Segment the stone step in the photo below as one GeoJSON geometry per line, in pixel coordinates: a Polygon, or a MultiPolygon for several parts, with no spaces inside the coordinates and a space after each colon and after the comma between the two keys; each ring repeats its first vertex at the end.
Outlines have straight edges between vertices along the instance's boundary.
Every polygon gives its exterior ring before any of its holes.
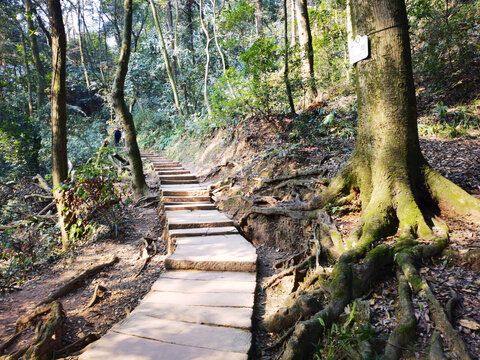
{"type": "Polygon", "coordinates": [[[256,271],[256,263],[257,257],[255,247],[239,234],[233,234],[229,235],[217,235],[175,238],[176,249],[174,253],[165,259],[165,267],[168,269],[174,269],[178,270],[187,269],[193,269],[205,271],[235,271],[252,272],[256,271]]]}
{"type": "Polygon", "coordinates": [[[173,229],[169,231],[170,238],[189,237],[197,236],[218,235],[238,234],[238,230],[233,226],[226,227],[204,228],[177,229],[173,229]]]}
{"type": "Polygon", "coordinates": [[[201,204],[173,205],[165,205],[165,210],[168,211],[179,211],[186,210],[190,211],[199,210],[215,210],[216,208],[215,204],[210,203],[208,204],[201,204]]]}
{"type": "Polygon", "coordinates": [[[195,175],[189,174],[178,174],[176,175],[158,175],[158,177],[161,181],[168,180],[197,180],[197,178],[195,175]]]}
{"type": "Polygon", "coordinates": [[[248,354],[214,350],[198,347],[173,344],[140,337],[122,334],[114,332],[110,332],[94,343],[78,359],[83,360],[113,359],[118,360],[170,360],[174,359],[203,360],[248,360],[248,354]]]}
{"type": "Polygon", "coordinates": [[[191,184],[198,184],[199,182],[199,181],[195,179],[196,180],[191,179],[193,180],[160,180],[161,182],[161,184],[168,185],[179,185],[186,184],[184,185],[191,184]]]}
{"type": "Polygon", "coordinates": [[[163,169],[178,168],[182,168],[183,170],[183,166],[180,165],[182,164],[168,163],[161,163],[163,164],[158,163],[154,163],[152,164],[154,169],[163,169]]]}
{"type": "Polygon", "coordinates": [[[214,325],[239,328],[247,330],[251,328],[252,308],[223,307],[221,308],[207,306],[191,305],[176,305],[156,303],[142,303],[131,313],[134,314],[141,314],[164,319],[178,321],[209,325],[214,325]]]}
{"type": "Polygon", "coordinates": [[[190,279],[186,278],[182,279],[163,277],[163,276],[153,284],[151,290],[159,291],[172,292],[197,293],[222,293],[226,292],[237,293],[254,293],[256,285],[256,282],[248,281],[237,281],[233,282],[228,280],[210,280],[190,279]]]}
{"type": "Polygon", "coordinates": [[[141,337],[179,345],[183,345],[209,349],[214,350],[227,351],[247,354],[251,344],[251,332],[240,329],[196,324],[157,318],[140,314],[135,314],[127,318],[115,326],[112,331],[119,333],[141,337]]]}
{"type": "Polygon", "coordinates": [[[164,204],[184,202],[187,203],[196,202],[194,203],[201,202],[208,202],[211,200],[209,196],[166,196],[164,195],[163,198],[164,204]]]}
{"type": "Polygon", "coordinates": [[[169,170],[165,171],[156,171],[157,175],[169,175],[186,174],[190,174],[190,171],[186,170],[169,170]]]}
{"type": "MultiPolygon", "coordinates": [[[[210,194],[209,190],[203,189],[202,188],[187,190],[168,190],[169,188],[165,186],[161,186],[162,190],[162,193],[164,197],[170,197],[174,196],[183,197],[194,197],[199,196],[204,197],[208,196],[208,198],[210,194]]],[[[164,184],[167,185],[169,184],[164,184]]],[[[191,184],[194,185],[196,184],[191,184]]]]}
{"type": "Polygon", "coordinates": [[[167,211],[166,213],[169,229],[201,228],[210,227],[216,227],[233,226],[233,221],[217,210],[200,210],[196,211],[167,211]]]}
{"type": "Polygon", "coordinates": [[[254,302],[254,295],[247,293],[215,293],[211,294],[207,293],[198,293],[189,297],[183,292],[172,292],[150,291],[141,302],[147,304],[151,303],[158,304],[168,304],[172,306],[182,305],[191,306],[204,306],[220,308],[226,307],[245,308],[253,308],[254,302]]]}

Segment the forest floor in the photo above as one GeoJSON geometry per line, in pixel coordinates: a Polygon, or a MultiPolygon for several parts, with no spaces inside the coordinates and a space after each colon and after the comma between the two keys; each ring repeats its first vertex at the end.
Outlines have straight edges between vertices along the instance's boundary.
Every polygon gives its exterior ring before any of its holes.
{"type": "MultiPolygon", "coordinates": [[[[69,344],[92,331],[103,335],[114,324],[125,317],[140,301],[163,270],[163,248],[159,245],[159,251],[137,278],[133,278],[141,266],[140,253],[143,237],[160,238],[163,229],[156,208],[143,208],[130,205],[123,208],[117,237],[77,246],[70,256],[38,269],[20,286],[21,290],[3,291],[0,295],[0,340],[4,340],[14,332],[15,320],[28,312],[60,283],[67,280],[104,255],[115,254],[120,259],[112,266],[107,268],[61,299],[66,316],[63,328],[63,344],[69,344]],[[108,288],[105,294],[93,307],[86,308],[97,282],[108,288]]],[[[312,130],[308,123],[297,123],[281,116],[247,118],[235,131],[229,141],[236,146],[235,151],[228,150],[208,156],[208,150],[219,147],[224,138],[213,138],[200,146],[207,150],[190,158],[190,168],[200,174],[206,183],[213,183],[227,178],[235,173],[236,185],[245,193],[252,193],[252,188],[258,179],[321,165],[327,178],[331,178],[347,160],[354,146],[353,137],[334,133],[335,122],[324,129],[332,134],[314,143],[302,139],[312,130]]],[[[478,256],[453,258],[444,256],[421,265],[420,271],[427,279],[441,303],[445,305],[454,289],[462,298],[455,311],[454,326],[460,333],[472,355],[477,359],[480,352],[480,264],[478,256]]],[[[288,244],[272,241],[259,235],[250,239],[258,248],[258,288],[253,326],[253,345],[251,359],[275,359],[281,349],[274,336],[266,332],[262,325],[264,318],[277,310],[292,291],[293,276],[286,276],[275,285],[263,290],[263,283],[282,269],[281,264],[299,249],[295,243],[288,244]]],[[[422,150],[429,163],[442,174],[476,196],[480,196],[480,140],[477,134],[451,139],[433,134],[421,137],[422,150]]],[[[398,321],[395,312],[397,293],[393,270],[364,297],[370,304],[370,321],[379,340],[392,330],[398,321]]],[[[451,229],[449,248],[465,254],[472,250],[480,250],[480,228],[467,220],[443,217],[451,229]]],[[[419,335],[411,347],[408,359],[422,358],[434,327],[429,315],[427,301],[420,297],[414,303],[419,335]]],[[[300,184],[291,188],[271,190],[258,195],[271,195],[278,201],[293,201],[306,198],[311,187],[300,184]]],[[[358,210],[348,213],[331,213],[335,225],[344,235],[350,231],[359,217],[358,210]]],[[[20,346],[33,334],[28,332],[16,346],[20,346]]],[[[321,191],[321,184],[314,181],[315,191],[321,191]]],[[[395,235],[385,241],[394,243],[395,235]]],[[[184,154],[177,147],[173,152],[184,154]]],[[[239,220],[235,210],[231,215],[239,220]]],[[[350,118],[348,113],[341,118],[350,118]]],[[[330,271],[328,264],[323,269],[330,271]]],[[[199,152],[194,148],[189,151],[199,152]]]]}
{"type": "MultiPolygon", "coordinates": [[[[73,278],[88,267],[98,263],[107,255],[115,255],[118,259],[114,265],[105,268],[89,278],[60,300],[63,306],[65,318],[62,328],[62,345],[66,346],[93,332],[103,335],[116,323],[127,316],[130,311],[134,309],[150,289],[153,283],[164,269],[163,262],[166,251],[161,240],[163,227],[158,218],[158,211],[156,207],[143,207],[132,204],[122,207],[117,236],[77,245],[69,254],[55,263],[45,264],[37,269],[19,286],[20,290],[4,291],[0,294],[0,338],[2,342],[15,332],[15,321],[20,317],[30,313],[41,300],[61,284],[73,278]],[[136,277],[142,265],[141,253],[144,237],[158,240],[157,253],[136,277]],[[93,306],[87,307],[97,284],[103,285],[106,289],[93,306]]],[[[31,340],[34,329],[29,329],[15,345],[7,349],[8,353],[20,348],[31,340]]]]}

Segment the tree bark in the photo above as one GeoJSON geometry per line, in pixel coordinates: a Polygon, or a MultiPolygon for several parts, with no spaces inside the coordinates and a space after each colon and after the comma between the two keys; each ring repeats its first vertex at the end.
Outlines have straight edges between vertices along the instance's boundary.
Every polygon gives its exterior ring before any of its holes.
{"type": "Polygon", "coordinates": [[[174,98],[175,106],[179,114],[182,115],[183,113],[177,89],[176,84],[172,71],[164,39],[162,29],[157,16],[155,5],[153,0],[149,0],[154,21],[160,39],[162,51],[166,67],[167,74],[172,90],[174,98]]]}
{"type": "Polygon", "coordinates": [[[292,46],[295,46],[297,43],[297,35],[296,16],[296,0],[291,0],[291,25],[292,33],[291,42],[292,46]]]}
{"type": "Polygon", "coordinates": [[[262,20],[263,12],[263,7],[262,0],[255,0],[255,23],[256,35],[259,36],[262,34],[263,28],[262,20]]]}
{"type": "Polygon", "coordinates": [[[37,72],[37,101],[39,109],[45,102],[45,93],[46,85],[45,72],[40,57],[38,46],[36,33],[36,29],[34,26],[32,14],[33,13],[31,0],[25,0],[25,7],[27,23],[28,31],[28,36],[32,52],[34,64],[37,72]]]}
{"type": "Polygon", "coordinates": [[[308,12],[308,7],[307,0],[296,0],[296,8],[297,22],[299,37],[299,41],[301,49],[301,69],[303,82],[307,88],[306,93],[306,99],[307,103],[313,102],[317,95],[317,91],[315,83],[314,68],[314,58],[311,33],[308,12]]]}
{"type": "Polygon", "coordinates": [[[122,45],[112,90],[112,102],[115,113],[122,123],[125,134],[126,144],[126,152],[129,161],[133,179],[133,186],[135,197],[139,197],[148,194],[149,190],[145,180],[145,176],[143,170],[143,166],[137,142],[135,127],[132,116],[127,107],[124,96],[124,88],[125,80],[128,70],[128,65],[131,48],[132,22],[132,0],[124,0],[124,28],[122,40],[122,45]]]}
{"type": "Polygon", "coordinates": [[[207,109],[208,114],[211,114],[212,112],[211,106],[208,97],[208,81],[209,75],[210,57],[209,48],[211,40],[209,33],[204,21],[203,14],[203,1],[201,0],[199,2],[199,11],[200,21],[201,27],[205,35],[206,40],[205,51],[206,56],[204,76],[203,93],[205,105],[207,109]]]}
{"type": "Polygon", "coordinates": [[[26,46],[25,36],[22,28],[19,24],[19,30],[21,35],[22,47],[23,51],[22,52],[26,71],[27,83],[27,97],[28,101],[27,106],[28,114],[30,118],[33,117],[33,104],[31,80],[30,67],[28,59],[27,47],[26,46]]]}
{"type": "MultiPolygon", "coordinates": [[[[48,10],[52,32],[52,71],[51,94],[51,115],[52,137],[52,173],[53,189],[56,190],[60,184],[67,179],[68,175],[67,140],[66,121],[67,117],[66,112],[66,38],[62,15],[60,0],[47,0],[48,10]]],[[[56,191],[56,195],[57,199],[56,203],[59,216],[59,220],[62,237],[62,246],[65,251],[68,247],[68,236],[63,214],[63,200],[60,192],[56,191]]]]}
{"type": "Polygon", "coordinates": [[[86,85],[89,90],[91,85],[89,75],[86,67],[85,54],[84,45],[84,41],[82,32],[81,27],[81,5],[80,1],[82,0],[77,0],[77,18],[78,34],[78,38],[80,54],[81,64],[83,69],[86,85]]]}
{"type": "Polygon", "coordinates": [[[289,54],[288,31],[288,19],[287,4],[287,0],[283,0],[284,22],[284,43],[285,49],[284,72],[284,81],[286,86],[286,90],[291,114],[295,114],[295,108],[292,95],[290,83],[289,78],[289,54]]]}

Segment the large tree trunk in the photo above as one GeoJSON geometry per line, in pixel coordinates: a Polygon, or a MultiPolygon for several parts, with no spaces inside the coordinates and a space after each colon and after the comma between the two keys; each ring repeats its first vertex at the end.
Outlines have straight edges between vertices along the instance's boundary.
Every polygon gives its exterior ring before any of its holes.
{"type": "Polygon", "coordinates": [[[30,46],[31,46],[34,64],[37,72],[37,97],[38,107],[42,107],[45,102],[45,91],[46,85],[45,72],[40,57],[37,40],[36,34],[36,30],[34,26],[32,15],[32,7],[31,0],[25,0],[25,7],[27,22],[30,46]]]}
{"type": "Polygon", "coordinates": [[[306,98],[307,104],[313,101],[317,95],[317,91],[315,83],[314,70],[314,58],[311,33],[308,12],[308,7],[307,0],[296,0],[296,8],[297,22],[299,37],[299,41],[301,49],[301,69],[303,82],[306,87],[306,98]]]}
{"type": "Polygon", "coordinates": [[[420,149],[417,128],[417,116],[415,92],[411,63],[411,58],[407,15],[404,0],[350,0],[351,8],[352,36],[369,34],[370,57],[355,64],[355,79],[358,104],[358,133],[356,145],[349,163],[331,184],[323,196],[325,201],[340,192],[355,188],[359,189],[362,203],[362,219],[359,229],[360,238],[352,237],[350,243],[368,243],[372,240],[395,231],[399,225],[402,236],[432,237],[433,233],[423,217],[420,205],[424,206],[435,202],[440,205],[450,207],[459,214],[470,214],[480,218],[480,202],[452,183],[442,177],[429,166],[424,159],[420,149]]]}
{"type": "MultiPolygon", "coordinates": [[[[67,155],[66,108],[66,38],[62,15],[60,0],[48,0],[47,2],[50,21],[52,32],[52,71],[51,94],[51,115],[52,137],[52,178],[54,191],[68,176],[68,160],[67,155]]],[[[67,250],[68,244],[68,236],[64,222],[62,197],[60,192],[56,190],[57,206],[62,237],[63,248],[67,250]]]]}
{"type": "MultiPolygon", "coordinates": [[[[480,201],[467,193],[434,171],[425,161],[420,150],[416,119],[416,103],[411,61],[407,14],[404,0],[350,0],[353,36],[369,34],[370,57],[355,64],[355,77],[358,102],[358,137],[352,157],[319,198],[315,199],[305,206],[304,210],[318,209],[335,202],[351,192],[360,192],[362,211],[358,225],[344,241],[341,255],[330,277],[331,295],[328,306],[308,319],[297,324],[282,356],[282,360],[299,360],[307,358],[312,347],[344,310],[347,304],[368,292],[375,273],[380,273],[387,267],[398,266],[412,289],[426,295],[436,328],[441,331],[450,350],[456,352],[459,359],[471,359],[462,341],[449,321],[426,281],[416,269],[414,264],[440,254],[448,243],[448,227],[436,215],[438,209],[468,217],[480,224],[480,201]],[[384,238],[396,233],[400,229],[395,246],[375,245],[384,238]],[[423,214],[430,214],[427,220],[423,214]]],[[[391,351],[393,346],[402,349],[414,338],[415,318],[411,316],[410,326],[400,322],[398,331],[393,333],[385,350],[385,359],[398,359],[400,351],[391,351]]],[[[410,296],[404,296],[403,303],[411,301],[410,296]]]]}
{"type": "Polygon", "coordinates": [[[292,46],[295,46],[297,43],[297,35],[296,16],[296,5],[295,7],[296,0],[291,0],[291,25],[292,33],[291,42],[292,46]]]}
{"type": "Polygon", "coordinates": [[[183,113],[181,105],[174,76],[171,68],[166,46],[165,43],[161,26],[159,21],[157,15],[155,7],[153,0],[149,0],[154,21],[160,39],[162,51],[166,67],[167,75],[169,79],[174,98],[175,105],[178,113],[182,115],[183,113]]]}
{"type": "Polygon", "coordinates": [[[135,196],[138,197],[148,194],[149,190],[146,184],[143,170],[143,166],[137,142],[135,127],[131,113],[128,110],[124,97],[124,88],[125,80],[128,70],[128,64],[130,55],[132,27],[132,0],[124,0],[124,27],[122,43],[120,54],[112,90],[112,102],[115,113],[122,123],[125,134],[126,144],[126,152],[129,161],[133,179],[133,185],[135,196]]]}

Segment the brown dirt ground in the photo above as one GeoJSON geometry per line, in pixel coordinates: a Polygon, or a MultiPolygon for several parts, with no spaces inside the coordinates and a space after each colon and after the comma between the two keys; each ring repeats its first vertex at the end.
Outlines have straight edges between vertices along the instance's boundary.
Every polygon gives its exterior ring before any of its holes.
{"type": "MultiPolygon", "coordinates": [[[[0,339],[4,340],[14,332],[16,319],[30,312],[38,302],[59,285],[70,279],[90,265],[98,262],[106,255],[116,255],[119,259],[114,265],[104,269],[90,278],[68,295],[59,299],[64,307],[65,319],[63,326],[62,344],[67,345],[94,331],[101,335],[105,334],[109,328],[122,319],[134,308],[150,289],[153,283],[164,269],[163,261],[166,251],[161,238],[163,226],[159,221],[157,207],[136,207],[131,205],[123,207],[117,238],[110,238],[88,243],[74,249],[71,256],[37,270],[36,274],[23,284],[20,291],[6,292],[0,294],[0,339]],[[143,247],[142,236],[157,239],[158,251],[136,279],[135,277],[141,265],[140,251],[143,247]],[[92,296],[95,284],[101,284],[107,288],[105,294],[91,308],[85,308],[92,296]]],[[[9,353],[27,343],[33,334],[31,330],[21,338],[15,345],[8,349],[9,353]]]]}

